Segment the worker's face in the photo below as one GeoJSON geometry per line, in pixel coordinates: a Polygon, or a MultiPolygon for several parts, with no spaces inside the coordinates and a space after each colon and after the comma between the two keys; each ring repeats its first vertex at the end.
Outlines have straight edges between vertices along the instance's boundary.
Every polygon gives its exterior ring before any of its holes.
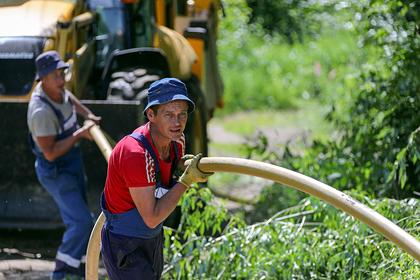
{"type": "Polygon", "coordinates": [[[61,94],[64,90],[65,80],[65,76],[64,69],[56,69],[42,78],[42,86],[44,90],[47,94],[56,95],[61,94]]]}
{"type": "Polygon", "coordinates": [[[154,126],[161,137],[175,141],[181,138],[182,135],[185,128],[188,117],[188,105],[186,101],[180,100],[175,101],[161,105],[157,109],[156,115],[153,111],[151,108],[147,112],[148,119],[154,126]]]}

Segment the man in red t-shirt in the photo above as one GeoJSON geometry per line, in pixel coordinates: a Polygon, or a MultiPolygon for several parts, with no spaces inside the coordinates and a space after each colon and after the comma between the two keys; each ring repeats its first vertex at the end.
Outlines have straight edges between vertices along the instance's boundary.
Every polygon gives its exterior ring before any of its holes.
{"type": "Polygon", "coordinates": [[[101,204],[106,220],[102,232],[102,254],[105,267],[111,280],[120,279],[159,279],[163,269],[163,236],[162,223],[172,212],[183,194],[192,183],[205,182],[211,173],[205,173],[199,170],[197,165],[202,155],[190,156],[192,160],[179,179],[174,177],[174,172],[179,166],[183,166],[185,145],[183,133],[189,113],[193,111],[195,106],[193,101],[188,98],[187,91],[184,83],[174,78],[166,78],[155,82],[149,87],[148,102],[144,112],[149,122],[138,128],[131,134],[125,137],[115,146],[109,159],[108,172],[101,204]]]}

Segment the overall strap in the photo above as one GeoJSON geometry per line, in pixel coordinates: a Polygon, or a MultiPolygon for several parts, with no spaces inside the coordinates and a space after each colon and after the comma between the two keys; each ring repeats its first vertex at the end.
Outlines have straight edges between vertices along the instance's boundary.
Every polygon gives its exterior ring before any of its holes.
{"type": "Polygon", "coordinates": [[[171,173],[170,184],[172,187],[176,183],[178,178],[174,178],[175,171],[177,167],[179,159],[179,151],[177,145],[175,141],[172,141],[172,145],[174,149],[175,154],[175,158],[172,162],[171,169],[171,173]]]}

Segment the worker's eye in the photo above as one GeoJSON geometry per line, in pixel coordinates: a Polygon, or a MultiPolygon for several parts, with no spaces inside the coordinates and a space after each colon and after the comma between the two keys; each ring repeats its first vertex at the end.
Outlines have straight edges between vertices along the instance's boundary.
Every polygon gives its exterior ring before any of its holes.
{"type": "Polygon", "coordinates": [[[176,115],[172,113],[165,113],[164,116],[165,119],[169,121],[171,121],[176,118],[176,115]]]}
{"type": "Polygon", "coordinates": [[[180,119],[186,119],[188,115],[188,113],[186,112],[182,112],[184,113],[180,113],[179,116],[180,119]]]}

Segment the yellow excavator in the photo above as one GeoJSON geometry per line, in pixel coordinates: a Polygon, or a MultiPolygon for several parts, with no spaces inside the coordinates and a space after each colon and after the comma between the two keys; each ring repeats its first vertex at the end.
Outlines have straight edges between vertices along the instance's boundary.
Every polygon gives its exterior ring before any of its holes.
{"type": "MultiPolygon", "coordinates": [[[[26,114],[28,102],[35,85],[35,58],[44,51],[57,50],[70,67],[66,73],[66,86],[98,115],[102,116],[101,126],[113,140],[117,141],[145,121],[142,113],[146,100],[148,86],[155,80],[170,76],[179,78],[186,83],[189,93],[196,103],[197,109],[189,119],[186,130],[187,152],[207,154],[207,122],[213,115],[215,109],[223,105],[223,85],[218,70],[216,44],[219,12],[222,8],[220,0],[27,0],[5,0],[0,2],[0,215],[0,228],[56,228],[61,226],[58,210],[50,197],[38,183],[34,171],[34,158],[27,142],[26,114]]],[[[99,213],[99,197],[102,190],[106,174],[106,163],[94,143],[82,143],[88,181],[88,201],[94,212],[99,213]]]]}

